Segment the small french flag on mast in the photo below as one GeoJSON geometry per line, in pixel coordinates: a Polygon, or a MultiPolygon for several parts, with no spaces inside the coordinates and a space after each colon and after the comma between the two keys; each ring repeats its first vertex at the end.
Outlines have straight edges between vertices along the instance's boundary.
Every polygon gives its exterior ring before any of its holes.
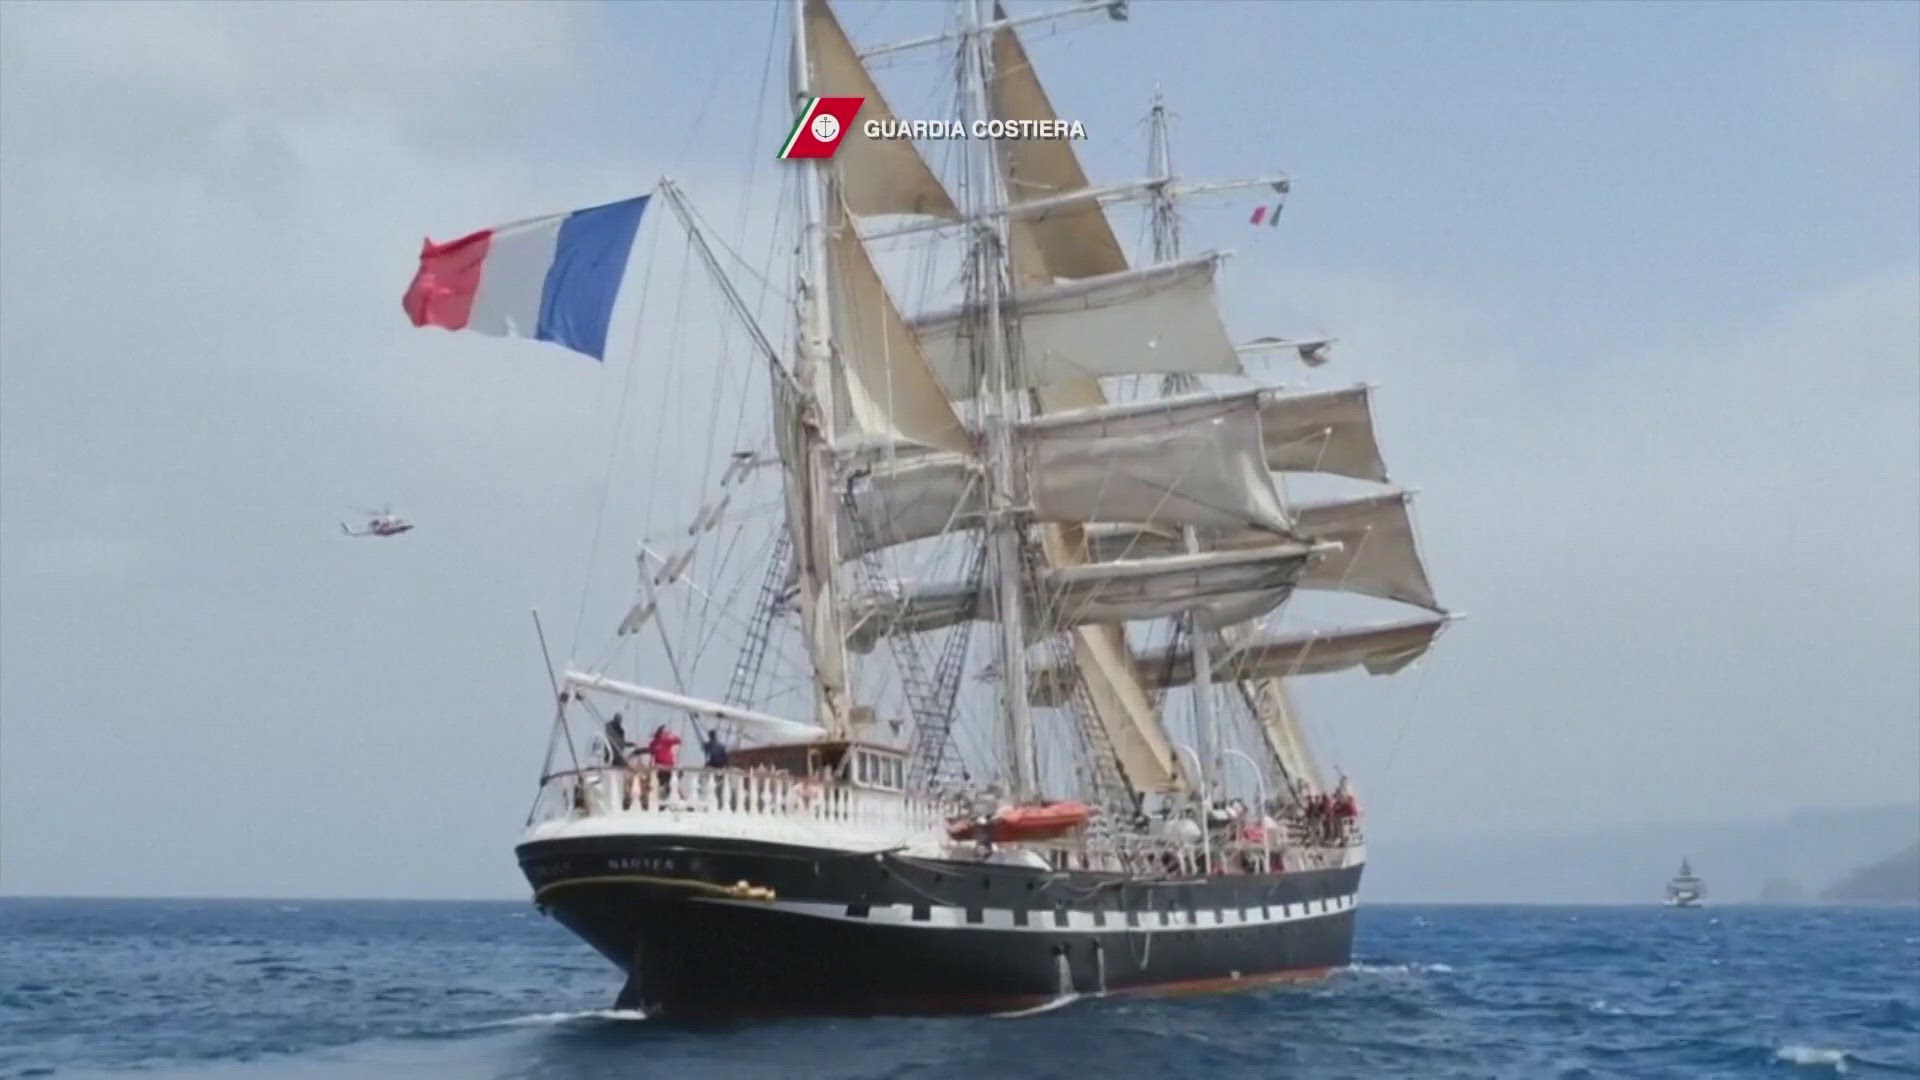
{"type": "Polygon", "coordinates": [[[609,323],[637,230],[650,196],[642,197],[483,230],[443,244],[425,240],[417,272],[403,297],[403,307],[414,325],[548,341],[603,361],[609,323]]]}

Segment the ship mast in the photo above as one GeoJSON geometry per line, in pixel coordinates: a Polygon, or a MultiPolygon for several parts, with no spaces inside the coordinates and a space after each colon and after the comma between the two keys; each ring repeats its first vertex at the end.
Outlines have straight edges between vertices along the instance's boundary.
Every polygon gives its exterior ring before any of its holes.
{"type": "MultiPolygon", "coordinates": [[[[844,637],[840,631],[836,573],[839,560],[831,461],[835,418],[831,347],[830,285],[823,206],[830,183],[825,160],[807,161],[799,189],[799,271],[797,280],[796,377],[799,400],[793,404],[798,436],[789,466],[798,506],[790,504],[800,613],[815,672],[815,715],[821,726],[836,737],[850,734],[844,637]]],[[[812,93],[813,78],[807,45],[806,0],[792,0],[792,91],[796,110],[803,110],[812,93]]],[[[793,417],[782,417],[780,423],[793,423],[793,417]]]]}
{"type": "MultiPolygon", "coordinates": [[[[998,140],[988,138],[982,151],[963,140],[973,172],[968,210],[973,220],[969,306],[981,313],[974,338],[974,353],[983,381],[983,397],[994,405],[986,419],[988,470],[988,526],[993,550],[1001,646],[1000,659],[1003,725],[1007,744],[1011,795],[1018,801],[1038,796],[1032,717],[1029,704],[1022,579],[1024,574],[1013,428],[1019,417],[1020,392],[1002,313],[1006,242],[1004,215],[1000,214],[998,140]]],[[[992,119],[987,88],[991,73],[990,33],[981,17],[979,0],[963,0],[965,100],[969,121],[992,119]]]]}
{"type": "Polygon", "coordinates": [[[1178,258],[1180,243],[1174,193],[1167,114],[1161,89],[1157,84],[1149,117],[1149,169],[1152,178],[1161,182],[1150,189],[1153,252],[1157,263],[1178,258]]]}
{"type": "MultiPolygon", "coordinates": [[[[1196,609],[1187,616],[1194,667],[1192,691],[1200,775],[1195,778],[1196,793],[1203,807],[1208,803],[1215,786],[1222,783],[1224,772],[1224,741],[1220,732],[1214,697],[1211,633],[1196,609]]],[[[1155,263],[1171,262],[1179,257],[1180,237],[1172,187],[1172,169],[1167,112],[1161,91],[1157,86],[1149,116],[1149,172],[1164,182],[1152,190],[1150,206],[1153,255],[1155,263]]],[[[1199,379],[1193,375],[1169,374],[1164,381],[1165,393],[1179,393],[1199,389],[1199,379]]],[[[1186,525],[1182,530],[1184,549],[1191,554],[1203,550],[1196,528],[1186,525]]]]}

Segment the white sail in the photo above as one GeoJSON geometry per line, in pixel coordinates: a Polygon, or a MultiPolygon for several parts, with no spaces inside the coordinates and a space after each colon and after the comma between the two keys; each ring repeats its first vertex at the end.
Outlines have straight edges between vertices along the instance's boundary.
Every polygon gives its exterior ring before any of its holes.
{"type": "Polygon", "coordinates": [[[972,447],[972,440],[928,366],[917,340],[905,325],[872,262],[861,239],[842,213],[829,214],[828,253],[836,286],[831,292],[835,334],[838,343],[846,418],[860,436],[890,438],[920,446],[962,450],[972,447]]]}
{"type": "Polygon", "coordinates": [[[1419,553],[1409,511],[1410,494],[1399,489],[1358,498],[1305,504],[1294,507],[1296,530],[1303,536],[1337,543],[1341,546],[1314,557],[1300,579],[1300,587],[1363,594],[1441,611],[1419,553]]]}
{"type": "MultiPolygon", "coordinates": [[[[1221,256],[1210,255],[1021,291],[1016,304],[1020,368],[1025,386],[1043,386],[1069,379],[1148,373],[1240,374],[1239,356],[1220,318],[1214,280],[1221,256]]],[[[915,317],[909,321],[941,383],[955,399],[973,397],[977,387],[966,330],[972,314],[963,307],[915,317]]]]}
{"type": "MultiPolygon", "coordinates": [[[[1212,530],[1256,530],[1270,536],[1287,534],[1288,518],[1263,461],[1261,417],[1271,391],[1257,389],[1107,405],[1045,414],[1019,423],[1014,431],[1017,450],[1031,465],[1027,498],[1037,520],[1062,523],[1105,522],[1191,526],[1212,530]]],[[[843,447],[854,467],[850,483],[852,519],[842,524],[846,555],[976,526],[985,510],[978,463],[971,455],[925,453],[898,444],[868,444],[843,447]]]]}
{"type": "Polygon", "coordinates": [[[866,99],[855,124],[846,132],[833,160],[843,199],[853,214],[871,216],[913,213],[955,220],[960,216],[948,192],[930,170],[911,140],[870,139],[863,131],[865,120],[894,121],[895,117],[825,0],[806,0],[807,46],[813,69],[812,93],[817,96],[852,96],[866,99]]]}
{"type": "MultiPolygon", "coordinates": [[[[1026,222],[1052,277],[1073,279],[1093,277],[1125,270],[1127,261],[1096,199],[1090,198],[1063,205],[1026,222]]],[[[1000,142],[1009,202],[1018,204],[1090,187],[1071,143],[1065,140],[1011,139],[1000,142]]],[[[1019,121],[1057,120],[1057,115],[1020,41],[1011,28],[996,30],[992,43],[993,77],[988,90],[995,117],[1019,121]]],[[[1002,8],[995,4],[996,19],[1005,17],[1002,8]]]]}
{"type": "MultiPolygon", "coordinates": [[[[1046,568],[1031,588],[1027,607],[1038,616],[1029,629],[1035,634],[1076,625],[1169,617],[1199,607],[1217,608],[1220,623],[1243,620],[1273,609],[1284,597],[1314,549],[1302,544],[1276,544],[1251,550],[1170,555],[1115,562],[1046,568]]],[[[920,632],[943,628],[970,619],[992,619],[996,609],[989,588],[958,581],[928,584],[894,583],[886,590],[858,593],[849,598],[847,620],[850,647],[867,652],[883,634],[920,632]]]]}
{"type": "Polygon", "coordinates": [[[1208,528],[1255,528],[1282,535],[1288,529],[1288,517],[1261,459],[1262,417],[1272,390],[1255,389],[1220,393],[1206,393],[1050,413],[1023,423],[1021,431],[1031,442],[1034,475],[1039,479],[1031,498],[1046,521],[1163,523],[1208,528]]]}
{"type": "MultiPolygon", "coordinates": [[[[1397,673],[1420,657],[1453,616],[1439,615],[1363,628],[1284,634],[1258,634],[1234,645],[1214,660],[1219,677],[1231,679],[1262,679],[1329,673],[1360,666],[1374,675],[1397,673]]],[[[1160,650],[1137,657],[1138,670],[1148,686],[1162,688],[1188,685],[1194,677],[1192,653],[1181,647],[1160,650]]],[[[1051,668],[1034,672],[1032,701],[1044,705],[1057,703],[1072,674],[1051,668]]]]}
{"type": "Polygon", "coordinates": [[[1333,390],[1281,396],[1270,399],[1262,417],[1267,465],[1274,470],[1326,473],[1385,483],[1388,475],[1374,436],[1368,385],[1333,390]]]}
{"type": "MultiPolygon", "coordinates": [[[[1303,538],[1338,543],[1313,557],[1296,584],[1302,588],[1369,595],[1440,611],[1419,554],[1409,511],[1410,494],[1400,489],[1354,498],[1291,506],[1294,532],[1303,538]]],[[[1087,529],[1089,553],[1097,562],[1144,558],[1185,551],[1181,537],[1165,529],[1098,524],[1087,529]]],[[[1270,537],[1250,530],[1214,534],[1207,539],[1215,550],[1239,550],[1271,542],[1270,537]]]]}

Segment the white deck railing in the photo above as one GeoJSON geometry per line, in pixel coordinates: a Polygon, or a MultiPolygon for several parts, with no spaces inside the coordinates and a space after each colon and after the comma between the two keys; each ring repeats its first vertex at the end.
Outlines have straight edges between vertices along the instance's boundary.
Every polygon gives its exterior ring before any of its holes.
{"type": "MultiPolygon", "coordinates": [[[[835,824],[898,837],[944,838],[949,821],[968,815],[964,803],[800,777],[776,770],[599,766],[557,773],[545,780],[528,820],[528,826],[590,819],[663,818],[684,822],[687,815],[745,825],[750,821],[835,824]]],[[[1184,876],[1208,872],[1258,872],[1338,866],[1346,861],[1346,850],[1362,843],[1357,821],[1333,828],[1285,817],[1262,837],[1213,838],[1210,844],[1141,836],[1109,837],[1099,844],[1076,838],[1021,844],[1056,869],[1125,871],[1184,876]]]]}
{"type": "Polygon", "coordinates": [[[905,832],[942,831],[957,809],[935,800],[833,782],[805,779],[774,770],[687,768],[659,769],[609,766],[573,770],[553,775],[544,784],[527,824],[605,816],[674,814],[694,814],[842,823],[905,832]]]}

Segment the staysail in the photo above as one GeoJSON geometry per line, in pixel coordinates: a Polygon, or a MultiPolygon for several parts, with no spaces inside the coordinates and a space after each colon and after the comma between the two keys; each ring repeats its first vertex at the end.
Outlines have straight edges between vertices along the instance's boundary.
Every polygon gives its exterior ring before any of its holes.
{"type": "MultiPolygon", "coordinates": [[[[1128,262],[1097,200],[1090,198],[1060,206],[1025,221],[1033,243],[1048,273],[1054,278],[1083,279],[1124,271],[1128,262]]],[[[1070,142],[1051,140],[1001,140],[1000,149],[1009,203],[1016,205],[1089,188],[1087,177],[1070,142]]],[[[1055,121],[1059,119],[1020,40],[1010,26],[997,29],[992,40],[992,78],[987,91],[995,117],[1013,121],[1055,121]]],[[[993,16],[997,22],[1006,19],[1004,8],[996,2],[993,16]]]]}
{"type": "MultiPolygon", "coordinates": [[[[867,216],[914,214],[955,220],[961,216],[951,197],[910,140],[869,139],[862,125],[855,125],[846,134],[835,154],[842,199],[852,214],[867,216]]],[[[812,93],[819,96],[851,96],[865,99],[860,119],[892,122],[898,119],[871,78],[826,0],[805,0],[806,42],[812,61],[812,93]]]]}
{"type": "Polygon", "coordinates": [[[844,213],[829,213],[828,252],[836,286],[829,292],[834,304],[834,326],[839,349],[850,436],[893,438],[905,444],[968,451],[974,443],[926,362],[918,341],[906,326],[878,274],[862,240],[844,213]]]}

